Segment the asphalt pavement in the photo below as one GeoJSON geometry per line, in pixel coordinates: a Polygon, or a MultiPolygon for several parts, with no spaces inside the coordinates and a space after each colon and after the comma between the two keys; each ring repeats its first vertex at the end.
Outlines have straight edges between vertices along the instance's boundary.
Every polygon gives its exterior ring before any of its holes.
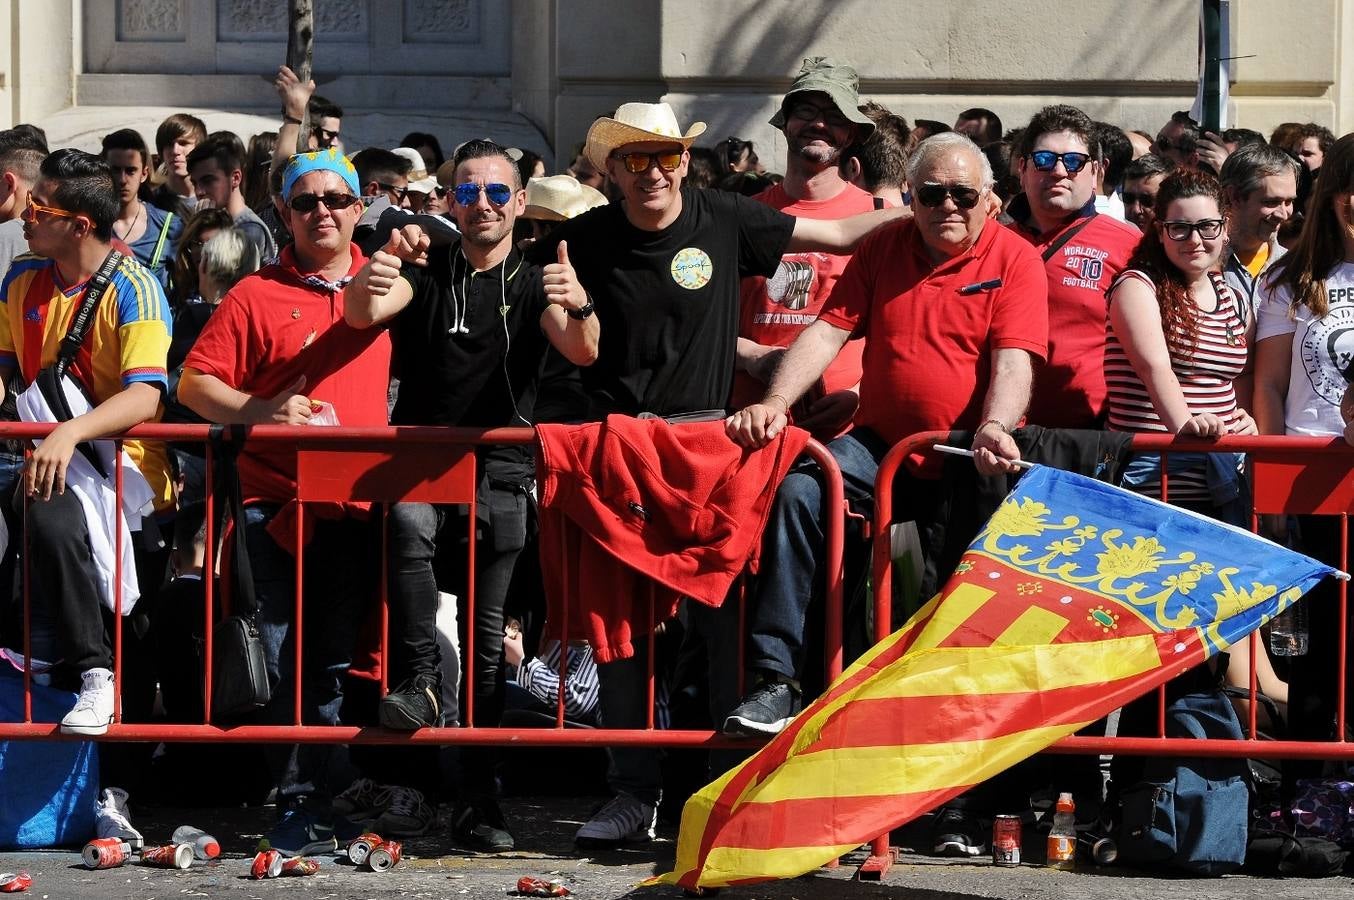
{"type": "MultiPolygon", "coordinates": [[[[353,867],[345,858],[323,857],[317,875],[254,881],[248,873],[255,843],[273,820],[271,808],[133,810],[135,823],[151,842],[166,840],[176,826],[191,823],[216,835],[223,845],[223,857],[181,872],[130,865],[110,870],[86,871],[77,849],[0,854],[0,872],[27,870],[35,881],[27,896],[63,900],[67,898],[275,898],[433,898],[485,900],[512,896],[518,878],[525,875],[559,880],[580,900],[682,897],[679,888],[636,888],[639,880],[670,867],[675,844],[675,830],[663,827],[657,841],[637,848],[594,856],[579,856],[572,847],[572,835],[600,798],[535,798],[504,801],[520,850],[498,856],[478,856],[457,850],[443,829],[405,841],[405,858],[390,872],[379,874],[353,867]]],[[[1284,880],[1237,876],[1213,879],[1162,878],[1113,867],[1060,873],[1034,865],[998,869],[987,862],[947,861],[906,853],[879,883],[853,880],[862,852],[840,866],[784,882],[721,891],[720,897],[732,900],[829,900],[1010,898],[1100,900],[1205,900],[1283,896],[1284,900],[1349,898],[1354,879],[1284,880]]]]}

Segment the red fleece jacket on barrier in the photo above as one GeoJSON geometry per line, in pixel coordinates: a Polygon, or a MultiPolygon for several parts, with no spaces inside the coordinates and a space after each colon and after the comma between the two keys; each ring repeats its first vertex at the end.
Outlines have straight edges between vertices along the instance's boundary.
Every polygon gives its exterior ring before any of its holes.
{"type": "Polygon", "coordinates": [[[659,620],[673,613],[683,595],[711,606],[721,606],[736,576],[756,563],[764,527],[777,487],[810,438],[802,429],[787,428],[765,447],[749,451],[728,439],[722,421],[672,425],[661,419],[642,419],[613,415],[601,424],[537,426],[541,557],[552,635],[567,614],[569,637],[589,640],[600,663],[632,656],[634,635],[644,635],[650,624],[645,608],[653,591],[659,620]]]}

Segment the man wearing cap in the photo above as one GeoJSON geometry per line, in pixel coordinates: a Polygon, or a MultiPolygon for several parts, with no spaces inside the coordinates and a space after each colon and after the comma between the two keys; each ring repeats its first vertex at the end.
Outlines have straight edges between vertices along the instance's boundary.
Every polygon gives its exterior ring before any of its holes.
{"type": "MultiPolygon", "coordinates": [[[[528,426],[533,422],[539,364],[548,346],[582,367],[596,358],[599,330],[592,306],[569,265],[569,246],[559,243],[554,262],[539,267],[526,262],[513,244],[513,227],[527,200],[517,167],[501,145],[476,139],[459,146],[454,157],[454,215],[462,236],[456,243],[434,249],[425,266],[403,266],[401,253],[427,244],[416,232],[408,249],[405,236],[394,231],[346,290],[344,316],[354,328],[391,332],[400,390],[391,424],[486,427],[528,426]]],[[[445,591],[467,597],[464,539],[468,525],[462,507],[408,502],[393,505],[389,519],[392,692],[381,701],[380,720],[384,727],[410,731],[440,724],[442,688],[435,622],[439,584],[433,568],[440,546],[454,554],[445,591]]],[[[496,445],[478,454],[482,479],[477,494],[482,539],[476,544],[474,621],[458,616],[462,630],[473,625],[475,654],[468,664],[467,683],[474,685],[474,726],[497,726],[502,713],[504,608],[515,564],[534,523],[534,464],[529,447],[496,445]]],[[[470,849],[489,853],[511,850],[515,844],[493,795],[495,753],[485,748],[467,748],[461,755],[461,791],[451,825],[456,840],[470,849]]]]}
{"type": "Polygon", "coordinates": [[[433,213],[446,212],[445,208],[433,210],[427,208],[429,198],[433,197],[437,184],[436,178],[426,170],[426,162],[418,150],[408,147],[397,147],[392,152],[410,162],[410,169],[407,175],[407,183],[405,191],[409,209],[416,213],[428,212],[433,213]]]}
{"type": "MultiPolygon", "coordinates": [[[[559,243],[567,240],[572,263],[612,338],[601,340],[597,362],[580,372],[585,406],[575,411],[575,420],[600,420],[611,414],[661,416],[672,421],[722,418],[730,396],[737,353],[740,277],[751,275],[772,276],[786,252],[847,253],[874,228],[903,214],[902,210],[880,210],[834,220],[796,218],[737,194],[684,188],[690,145],[706,128],[697,122],[683,133],[667,103],[625,103],[610,117],[599,118],[589,129],[584,153],[597,169],[605,169],[622,202],[594,209],[565,223],[527,252],[538,265],[552,261],[559,243]]],[[[575,834],[579,847],[603,847],[651,839],[661,787],[658,752],[642,748],[612,749],[610,783],[618,795],[575,834]]],[[[646,720],[645,661],[633,656],[599,666],[602,717],[609,727],[642,727],[646,720]]],[[[723,636],[730,630],[699,611],[696,630],[723,636]]]]}
{"type": "MultiPolygon", "coordinates": [[[[753,198],[790,215],[815,219],[836,219],[874,210],[873,198],[865,191],[843,180],[838,167],[843,150],[866,140],[875,128],[871,119],[860,110],[855,70],[822,57],[807,59],[770,123],[784,133],[788,146],[784,180],[753,198]]],[[[754,275],[742,280],[737,372],[731,405],[738,409],[759,399],[783,351],[805,327],[814,321],[850,257],[814,251],[784,254],[771,278],[754,275]]],[[[863,340],[849,341],[795,411],[794,422],[824,440],[837,436],[850,421],[857,407],[863,340]]]]}
{"type": "MultiPolygon", "coordinates": [[[[226,294],[187,357],[179,389],[180,400],[209,421],[224,424],[307,424],[318,410],[330,411],[342,426],[385,426],[391,343],[384,331],[354,329],[344,321],[344,288],[367,260],[350,239],[361,212],[357,174],[349,160],[336,150],[320,150],[294,156],[284,170],[282,193],[294,242],[283,249],[278,261],[243,279],[226,294]]],[[[296,452],[281,448],[246,450],[238,460],[242,494],[252,502],[245,510],[245,527],[272,699],[259,715],[264,723],[291,723],[293,715],[293,639],[289,627],[295,606],[296,556],[304,550],[305,584],[304,609],[306,670],[303,675],[302,720],[304,724],[337,724],[344,676],[367,601],[375,595],[373,549],[381,546],[362,519],[367,511],[345,504],[307,503],[305,515],[311,533],[303,549],[295,546],[296,452]]],[[[334,817],[325,788],[331,747],[310,744],[302,747],[270,744],[267,754],[277,786],[282,818],[260,844],[295,856],[335,850],[334,817]]]]}

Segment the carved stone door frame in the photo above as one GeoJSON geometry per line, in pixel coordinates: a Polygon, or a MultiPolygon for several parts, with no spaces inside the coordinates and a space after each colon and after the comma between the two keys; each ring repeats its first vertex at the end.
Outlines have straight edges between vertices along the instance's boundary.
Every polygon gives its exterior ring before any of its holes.
{"type": "MultiPolygon", "coordinates": [[[[83,4],[84,72],[99,74],[259,74],[276,66],[286,45],[286,0],[86,0],[83,4]]],[[[337,76],[370,74],[509,75],[511,70],[511,4],[505,0],[316,0],[315,70],[337,76]]]]}

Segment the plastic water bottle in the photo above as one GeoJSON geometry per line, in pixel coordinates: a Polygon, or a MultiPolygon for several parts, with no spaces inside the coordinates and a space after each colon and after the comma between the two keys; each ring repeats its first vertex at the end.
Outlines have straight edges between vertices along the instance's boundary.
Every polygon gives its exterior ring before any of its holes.
{"type": "Polygon", "coordinates": [[[194,857],[200,860],[214,859],[220,855],[221,849],[219,843],[216,838],[192,826],[186,825],[178,827],[172,834],[172,844],[192,844],[194,857]]]}
{"type": "Polygon", "coordinates": [[[1302,656],[1308,654],[1309,638],[1306,604],[1297,601],[1273,619],[1270,624],[1270,652],[1276,656],[1302,656]]]}
{"type": "Polygon", "coordinates": [[[1046,861],[1048,867],[1061,870],[1072,870],[1075,866],[1075,854],[1077,842],[1075,827],[1075,807],[1072,793],[1064,792],[1059,794],[1055,809],[1052,828],[1048,836],[1046,861]]]}

